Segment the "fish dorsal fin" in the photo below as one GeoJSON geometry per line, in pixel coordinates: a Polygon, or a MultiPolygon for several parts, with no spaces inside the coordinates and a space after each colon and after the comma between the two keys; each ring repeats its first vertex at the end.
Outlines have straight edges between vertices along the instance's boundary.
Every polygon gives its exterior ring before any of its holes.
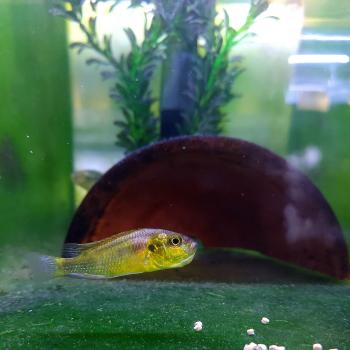
{"type": "Polygon", "coordinates": [[[130,230],[113,235],[102,240],[86,243],[82,244],[74,243],[68,243],[64,244],[63,249],[62,256],[66,258],[71,258],[76,257],[85,252],[93,248],[100,247],[101,247],[108,244],[116,239],[127,235],[131,233],[137,231],[135,230],[130,230]]]}
{"type": "Polygon", "coordinates": [[[62,256],[66,258],[71,258],[75,257],[88,250],[101,244],[101,241],[96,241],[98,242],[84,243],[86,244],[68,243],[64,244],[62,256]]]}

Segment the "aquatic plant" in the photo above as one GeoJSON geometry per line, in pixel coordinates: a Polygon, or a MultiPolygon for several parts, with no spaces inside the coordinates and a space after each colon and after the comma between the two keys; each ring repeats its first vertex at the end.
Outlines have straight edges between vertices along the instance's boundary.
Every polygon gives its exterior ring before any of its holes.
{"type": "MultiPolygon", "coordinates": [[[[78,24],[85,37],[85,41],[72,43],[71,47],[81,52],[87,49],[96,54],[87,60],[87,64],[100,66],[102,79],[113,79],[114,83],[109,94],[117,103],[123,115],[123,119],[114,122],[119,129],[116,142],[128,152],[158,140],[160,136],[160,118],[154,111],[158,98],[152,97],[151,88],[155,70],[166,58],[166,54],[173,43],[184,43],[184,48],[190,53],[191,67],[186,77],[187,81],[183,97],[189,100],[188,107],[182,111],[183,121],[177,126],[180,134],[221,134],[225,115],[221,108],[236,96],[232,91],[232,86],[238,76],[243,70],[239,57],[231,57],[232,50],[247,34],[256,17],[268,7],[268,0],[252,0],[251,8],[245,23],[240,29],[236,30],[231,27],[227,13],[225,19],[217,23],[218,14],[215,10],[215,1],[191,0],[172,1],[168,0],[152,0],[154,7],[154,14],[149,24],[146,17],[144,29],[144,39],[140,44],[131,28],[124,29],[131,46],[128,55],[119,55],[113,51],[111,43],[112,35],[104,35],[101,41],[97,34],[96,24],[98,3],[108,0],[57,0],[52,10],[52,14],[59,15],[78,24]],[[87,1],[92,9],[91,15],[84,15],[82,6],[87,1]]],[[[111,12],[121,0],[109,1],[111,12]]],[[[133,0],[130,7],[141,6],[142,0],[133,0]]]]}
{"type": "MultiPolygon", "coordinates": [[[[91,65],[97,65],[101,70],[102,79],[114,79],[115,83],[111,89],[110,96],[116,101],[125,119],[114,122],[120,129],[117,135],[117,144],[124,148],[127,152],[134,150],[157,140],[159,136],[159,118],[153,113],[152,108],[155,101],[151,95],[151,87],[152,77],[155,69],[164,57],[164,39],[162,26],[157,18],[153,19],[150,27],[146,21],[144,29],[144,39],[142,43],[138,43],[135,35],[131,28],[124,29],[131,46],[130,52],[126,55],[116,56],[112,49],[111,41],[112,35],[104,35],[103,39],[99,40],[96,28],[96,7],[99,1],[90,1],[90,5],[93,11],[91,16],[84,18],[82,8],[84,1],[70,0],[65,0],[54,6],[51,12],[56,15],[60,15],[78,24],[81,30],[85,34],[86,42],[73,42],[70,47],[78,50],[78,54],[87,49],[91,50],[99,56],[87,59],[86,64],[91,65]]],[[[110,8],[111,11],[120,1],[116,1],[110,8]]]]}
{"type": "Polygon", "coordinates": [[[192,102],[190,109],[184,112],[184,122],[181,128],[182,133],[187,134],[220,134],[223,130],[223,124],[225,120],[225,114],[221,108],[238,95],[232,92],[232,87],[236,79],[244,70],[241,64],[241,56],[231,56],[233,48],[243,39],[249,34],[248,31],[257,16],[266,9],[268,5],[266,1],[253,1],[249,13],[245,22],[241,28],[236,31],[230,24],[228,15],[225,11],[225,19],[218,23],[214,20],[218,17],[217,11],[211,11],[206,15],[200,12],[200,8],[204,3],[199,0],[194,2],[195,10],[188,12],[188,17],[184,19],[187,23],[200,24],[202,28],[197,34],[197,50],[192,56],[192,71],[191,77],[188,81],[185,93],[192,102]]]}

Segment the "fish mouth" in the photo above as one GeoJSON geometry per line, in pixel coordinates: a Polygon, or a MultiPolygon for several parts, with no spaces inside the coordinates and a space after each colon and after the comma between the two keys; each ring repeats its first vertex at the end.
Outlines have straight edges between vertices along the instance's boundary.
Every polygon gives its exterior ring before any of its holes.
{"type": "Polygon", "coordinates": [[[198,243],[195,241],[191,241],[190,245],[189,246],[186,250],[188,254],[192,255],[192,259],[193,257],[196,252],[198,247],[198,243]]]}

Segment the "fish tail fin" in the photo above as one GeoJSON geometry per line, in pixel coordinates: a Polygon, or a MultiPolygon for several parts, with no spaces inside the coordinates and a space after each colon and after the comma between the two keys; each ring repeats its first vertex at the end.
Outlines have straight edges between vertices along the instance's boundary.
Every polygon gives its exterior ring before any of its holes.
{"type": "Polygon", "coordinates": [[[64,276],[64,271],[59,262],[60,258],[57,258],[52,256],[48,256],[32,253],[28,255],[28,261],[29,265],[32,275],[35,280],[46,280],[57,277],[64,276]]]}

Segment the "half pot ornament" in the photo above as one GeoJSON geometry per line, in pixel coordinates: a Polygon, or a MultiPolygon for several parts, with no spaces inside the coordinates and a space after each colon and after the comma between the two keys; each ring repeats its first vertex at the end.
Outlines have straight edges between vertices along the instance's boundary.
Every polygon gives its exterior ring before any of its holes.
{"type": "Polygon", "coordinates": [[[91,189],[78,209],[72,221],[65,242],[89,242],[99,240],[119,232],[140,228],[161,228],[176,231],[198,238],[207,247],[238,247],[257,251],[274,258],[342,279],[349,277],[349,261],[346,243],[339,224],[330,206],[320,192],[305,175],[292,167],[281,157],[255,144],[237,139],[221,137],[197,136],[175,138],[146,147],[131,154],[111,168],[91,189]]]}

